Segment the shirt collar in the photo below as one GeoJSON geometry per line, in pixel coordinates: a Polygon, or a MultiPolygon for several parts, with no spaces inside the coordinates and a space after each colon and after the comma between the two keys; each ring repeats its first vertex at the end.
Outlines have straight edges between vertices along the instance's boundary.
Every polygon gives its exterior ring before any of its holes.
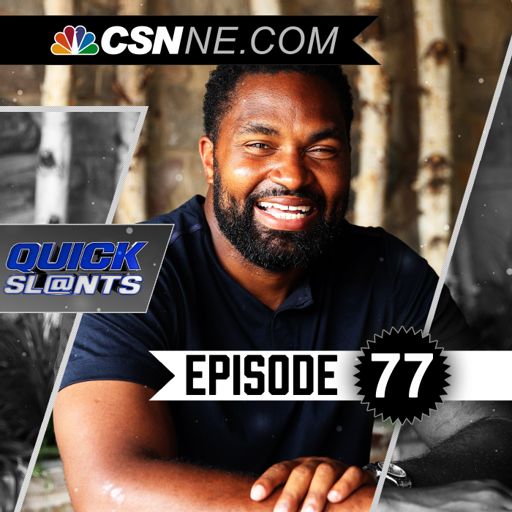
{"type": "Polygon", "coordinates": [[[276,311],[278,313],[288,310],[295,309],[303,309],[313,304],[313,299],[309,276],[305,274],[298,285],[286,298],[276,311]]]}

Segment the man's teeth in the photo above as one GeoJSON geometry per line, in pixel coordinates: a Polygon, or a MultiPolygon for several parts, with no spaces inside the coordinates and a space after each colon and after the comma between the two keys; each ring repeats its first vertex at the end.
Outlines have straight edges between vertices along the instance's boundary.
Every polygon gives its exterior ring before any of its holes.
{"type": "Polygon", "coordinates": [[[300,206],[284,205],[279,203],[265,202],[259,202],[259,206],[265,209],[277,209],[283,211],[297,211],[305,213],[309,212],[311,208],[310,206],[300,206]]]}
{"type": "Polygon", "coordinates": [[[265,202],[261,202],[257,205],[268,213],[277,218],[284,219],[298,219],[308,214],[311,210],[311,206],[306,206],[298,205],[300,206],[284,205],[279,203],[265,202]]]}

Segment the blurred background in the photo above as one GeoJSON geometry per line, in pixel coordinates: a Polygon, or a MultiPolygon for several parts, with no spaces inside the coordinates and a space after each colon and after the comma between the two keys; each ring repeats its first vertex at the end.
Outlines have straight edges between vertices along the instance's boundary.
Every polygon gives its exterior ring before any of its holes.
{"type": "MultiPolygon", "coordinates": [[[[512,3],[508,0],[195,0],[116,0],[1,0],[0,14],[161,15],[242,15],[259,14],[314,15],[371,14],[379,16],[358,41],[383,65],[345,68],[354,89],[356,115],[352,130],[352,192],[349,220],[362,225],[380,225],[402,239],[428,259],[439,273],[512,30],[512,3]]],[[[136,222],[170,210],[205,188],[196,142],[202,133],[201,99],[211,66],[23,66],[0,66],[0,99],[4,105],[149,105],[148,116],[131,165],[114,221],[122,223],[136,222]]],[[[70,165],[55,165],[39,209],[36,205],[36,189],[22,185],[24,175],[35,181],[39,167],[52,168],[37,149],[53,129],[52,140],[62,141],[66,131],[34,115],[24,118],[25,133],[0,156],[6,163],[0,175],[5,222],[31,222],[30,217],[43,222],[79,222],[81,212],[91,214],[95,222],[103,222],[100,210],[106,213],[118,170],[119,155],[126,149],[124,130],[116,121],[110,129],[89,124],[76,147],[57,154],[70,165]],[[105,154],[95,145],[105,143],[105,154]],[[73,151],[83,153],[73,161],[73,151]],[[58,190],[58,202],[51,197],[58,190]],[[58,182],[62,177],[69,185],[58,182]]],[[[24,510],[71,510],[59,464],[52,458],[56,455],[50,428],[24,510]]],[[[472,281],[483,260],[469,261],[470,246],[457,256],[457,265],[464,267],[465,285],[455,279],[453,288],[458,299],[473,304],[473,313],[479,309],[477,297],[484,297],[472,281]]],[[[12,484],[17,471],[7,471],[0,487],[0,506],[10,511],[17,486],[12,484]]],[[[373,459],[384,459],[390,426],[378,423],[375,428],[373,459]]],[[[512,184],[508,178],[499,180],[486,180],[486,193],[507,197],[512,184]]],[[[60,335],[45,328],[44,319],[39,319],[39,332],[47,332],[54,351],[60,335]]],[[[13,461],[5,469],[19,468],[19,457],[13,461]]],[[[18,133],[7,122],[3,133],[18,133]]],[[[510,142],[510,122],[504,136],[510,142]]],[[[52,382],[50,372],[41,382],[52,382]]],[[[34,345],[45,347],[41,338],[34,345]]],[[[508,281],[501,280],[503,290],[508,281]]]]}
{"type": "Polygon", "coordinates": [[[465,314],[469,323],[478,334],[483,348],[495,350],[512,349],[512,262],[512,76],[512,68],[510,64],[486,143],[449,269],[448,284],[458,304],[465,314]]]}
{"type": "MultiPolygon", "coordinates": [[[[5,224],[38,223],[105,223],[110,208],[121,163],[125,156],[139,116],[139,112],[36,112],[20,111],[23,107],[9,106],[0,111],[0,222],[5,224]]],[[[46,409],[57,371],[75,315],[2,313],[0,317],[0,506],[1,512],[12,510],[46,409]]],[[[58,458],[52,427],[50,428],[41,453],[41,460],[58,458]]]]}
{"type": "MultiPolygon", "coordinates": [[[[446,283],[480,343],[479,349],[494,350],[512,350],[512,344],[512,231],[512,152],[510,142],[512,138],[512,67],[509,65],[503,86],[481,158],[480,163],[448,270],[446,283]]],[[[404,425],[401,430],[393,460],[402,460],[418,456],[427,451],[428,447],[418,439],[410,425],[404,425]]]]}
{"type": "MultiPolygon", "coordinates": [[[[211,14],[247,15],[252,14],[327,15],[342,14],[374,14],[380,17],[365,32],[360,42],[383,66],[347,66],[346,71],[354,87],[357,113],[353,128],[353,197],[350,219],[362,225],[382,225],[425,255],[436,269],[440,269],[457,210],[474,157],[512,29],[512,3],[507,0],[192,0],[185,3],[176,0],[23,0],[2,0],[0,14],[70,14],[93,15],[142,14],[160,15],[211,14]]],[[[119,222],[138,221],[174,208],[194,194],[205,190],[196,142],[202,131],[201,101],[210,66],[25,66],[1,66],[0,98],[13,105],[149,105],[148,118],[117,215],[119,222]]]]}
{"type": "Polygon", "coordinates": [[[139,113],[99,112],[33,112],[13,111],[22,108],[18,102],[17,107],[7,107],[12,111],[0,111],[0,222],[5,223],[104,223],[111,204],[122,159],[128,147],[128,142],[121,137],[127,129],[133,132],[139,113]]]}

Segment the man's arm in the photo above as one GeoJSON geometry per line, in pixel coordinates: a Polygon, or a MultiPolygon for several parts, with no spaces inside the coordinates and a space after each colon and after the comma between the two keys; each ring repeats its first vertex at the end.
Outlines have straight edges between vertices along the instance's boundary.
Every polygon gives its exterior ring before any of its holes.
{"type": "Polygon", "coordinates": [[[203,468],[171,460],[176,453],[172,422],[166,403],[149,401],[154,391],[138,384],[116,381],[92,381],[69,386],[59,393],[54,410],[55,431],[65,470],[66,478],[74,509],[78,512],[91,511],[99,512],[119,509],[125,512],[206,510],[206,503],[209,510],[271,510],[271,503],[256,504],[250,500],[249,494],[253,478],[203,468]]]}
{"type": "Polygon", "coordinates": [[[397,463],[407,471],[413,483],[413,489],[400,489],[393,487],[385,487],[379,502],[379,512],[419,512],[444,509],[456,512],[465,512],[485,510],[503,511],[512,509],[512,480],[509,463],[512,459],[512,430],[511,405],[507,403],[477,402],[447,402],[423,421],[416,424],[414,428],[431,449],[424,456],[397,463]]]}
{"type": "Polygon", "coordinates": [[[414,487],[440,485],[461,480],[490,479],[497,480],[512,488],[512,473],[509,468],[512,457],[512,405],[505,402],[447,402],[439,406],[438,410],[414,426],[421,439],[430,447],[430,451],[422,457],[398,463],[409,473],[414,487]]]}
{"type": "Polygon", "coordinates": [[[472,480],[456,482],[440,486],[405,489],[384,487],[378,506],[378,512],[430,512],[434,510],[445,510],[453,512],[479,512],[486,510],[496,512],[512,510],[512,492],[501,483],[491,480],[476,481],[472,480]]]}
{"type": "MultiPolygon", "coordinates": [[[[183,511],[272,511],[280,494],[276,492],[262,502],[250,500],[250,491],[255,479],[253,477],[204,468],[172,460],[176,453],[172,422],[166,403],[149,401],[154,391],[138,384],[116,381],[94,381],[71,385],[59,393],[54,410],[55,431],[65,470],[66,478],[74,509],[78,512],[92,511],[97,512],[119,510],[124,512],[183,511]]],[[[373,487],[366,487],[355,493],[343,504],[329,505],[328,511],[368,510],[373,494],[373,487]]]]}

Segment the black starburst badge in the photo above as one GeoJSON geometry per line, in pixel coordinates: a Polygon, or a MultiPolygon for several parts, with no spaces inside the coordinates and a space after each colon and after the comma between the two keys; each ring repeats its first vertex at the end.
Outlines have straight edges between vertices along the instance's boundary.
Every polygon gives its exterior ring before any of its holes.
{"type": "Polygon", "coordinates": [[[437,347],[437,341],[431,341],[430,336],[424,336],[421,331],[402,327],[398,329],[393,328],[389,331],[383,331],[381,335],[375,335],[373,340],[368,342],[366,347],[362,349],[363,355],[359,357],[359,362],[355,367],[359,370],[355,375],[358,379],[356,386],[360,388],[360,394],[369,411],[373,411],[376,417],[380,416],[384,419],[399,420],[402,424],[406,421],[412,422],[416,419],[420,420],[424,414],[428,416],[431,410],[436,410],[446,392],[448,373],[448,367],[442,348],[437,347]]]}

